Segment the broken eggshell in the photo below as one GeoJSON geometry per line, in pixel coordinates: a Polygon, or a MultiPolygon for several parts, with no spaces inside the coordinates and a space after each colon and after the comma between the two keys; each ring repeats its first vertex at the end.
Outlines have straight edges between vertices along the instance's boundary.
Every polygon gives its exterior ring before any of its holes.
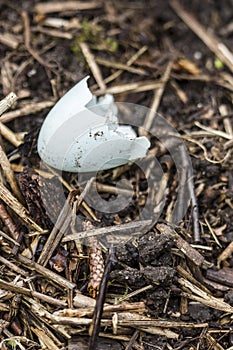
{"type": "Polygon", "coordinates": [[[38,139],[38,152],[42,160],[47,164],[59,170],[73,172],[93,172],[113,168],[127,163],[145,156],[150,144],[149,140],[145,137],[138,137],[131,126],[119,125],[116,115],[117,113],[117,108],[114,102],[113,96],[108,94],[98,99],[92,95],[87,85],[87,81],[89,77],[85,77],[62,97],[55,105],[48,114],[41,128],[38,139]]]}

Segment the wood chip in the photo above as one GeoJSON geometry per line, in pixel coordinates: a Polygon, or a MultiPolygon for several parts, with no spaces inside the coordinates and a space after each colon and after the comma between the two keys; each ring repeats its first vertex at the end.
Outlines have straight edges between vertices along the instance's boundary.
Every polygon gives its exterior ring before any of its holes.
{"type": "Polygon", "coordinates": [[[191,245],[181,237],[177,237],[176,242],[177,247],[196,265],[200,267],[203,265],[205,259],[204,258],[198,251],[191,247],[191,245]]]}

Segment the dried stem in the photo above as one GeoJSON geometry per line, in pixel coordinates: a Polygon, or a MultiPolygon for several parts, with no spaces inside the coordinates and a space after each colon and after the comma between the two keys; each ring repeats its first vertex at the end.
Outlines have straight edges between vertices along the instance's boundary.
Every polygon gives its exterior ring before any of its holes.
{"type": "Polygon", "coordinates": [[[24,203],[24,199],[21,193],[15,176],[14,172],[11,167],[11,165],[3,149],[0,144],[0,164],[3,171],[4,176],[9,184],[12,190],[12,191],[20,202],[24,203]]]}
{"type": "Polygon", "coordinates": [[[17,95],[13,92],[12,92],[8,94],[4,99],[0,101],[0,116],[7,110],[11,107],[13,106],[17,99],[17,95]]]}
{"type": "Polygon", "coordinates": [[[35,230],[42,233],[44,232],[44,230],[32,220],[30,216],[28,215],[27,210],[11,193],[1,182],[0,184],[0,197],[16,214],[28,225],[35,230]]]}
{"type": "Polygon", "coordinates": [[[172,7],[177,14],[185,23],[206,45],[211,51],[215,53],[218,58],[233,72],[233,55],[231,51],[227,48],[225,44],[219,40],[215,35],[211,33],[203,26],[189,13],[185,10],[177,0],[171,0],[170,3],[172,7]]]}

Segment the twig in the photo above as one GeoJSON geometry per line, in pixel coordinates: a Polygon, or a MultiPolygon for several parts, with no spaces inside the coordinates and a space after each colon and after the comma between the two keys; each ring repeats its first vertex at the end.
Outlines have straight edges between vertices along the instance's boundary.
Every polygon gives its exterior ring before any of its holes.
{"type": "Polygon", "coordinates": [[[151,128],[153,121],[159,106],[163,93],[170,76],[172,68],[173,63],[174,62],[170,61],[167,66],[163,75],[161,78],[161,83],[160,87],[156,88],[154,91],[154,95],[152,103],[150,107],[150,109],[145,118],[143,125],[140,129],[140,134],[142,135],[146,135],[151,128]]]}
{"type": "Polygon", "coordinates": [[[101,58],[96,57],[96,62],[104,66],[112,68],[115,68],[119,70],[126,71],[136,74],[143,75],[147,75],[147,73],[144,69],[132,67],[127,65],[128,64],[123,64],[119,62],[115,62],[111,61],[101,58]]]}
{"type": "Polygon", "coordinates": [[[189,243],[182,238],[181,237],[177,237],[176,241],[175,241],[177,246],[185,255],[189,259],[197,266],[201,267],[203,264],[205,259],[204,258],[200,253],[189,245],[189,243]]]}
{"type": "Polygon", "coordinates": [[[179,321],[159,320],[149,319],[141,320],[137,320],[131,319],[133,320],[119,320],[119,325],[129,326],[134,327],[146,327],[146,326],[150,327],[154,327],[173,328],[200,328],[207,327],[209,323],[192,323],[179,321]]]}
{"type": "Polygon", "coordinates": [[[204,125],[203,125],[197,121],[196,120],[195,125],[203,130],[204,130],[210,133],[211,134],[224,138],[228,140],[232,140],[233,139],[233,135],[227,133],[220,130],[216,130],[211,128],[204,125]]]}
{"type": "Polygon", "coordinates": [[[45,232],[44,231],[39,225],[34,222],[28,214],[27,210],[11,193],[1,182],[0,184],[0,198],[17,214],[24,222],[35,230],[41,233],[45,232]]]}
{"type": "MultiPolygon", "coordinates": [[[[29,273],[21,268],[19,267],[15,264],[7,259],[3,258],[5,257],[0,256],[0,262],[9,268],[11,271],[15,271],[18,275],[21,275],[25,277],[29,277],[29,273]]],[[[2,235],[2,233],[0,230],[0,234],[2,235]]],[[[17,242],[14,243],[17,244],[17,242]]]]}
{"type": "Polygon", "coordinates": [[[14,194],[18,199],[22,203],[24,203],[24,199],[20,191],[15,175],[11,167],[11,165],[1,145],[0,146],[0,164],[5,178],[9,184],[14,194]]]}
{"type": "Polygon", "coordinates": [[[9,47],[12,49],[17,49],[17,46],[18,48],[20,42],[19,42],[18,38],[14,35],[13,35],[10,33],[4,33],[0,34],[0,43],[9,47]]]}
{"type": "Polygon", "coordinates": [[[182,158],[182,166],[183,164],[182,170],[183,172],[183,169],[187,172],[185,176],[185,181],[188,182],[188,186],[189,194],[191,198],[192,213],[193,229],[193,233],[194,241],[196,242],[200,242],[200,231],[199,216],[199,212],[197,198],[195,192],[193,177],[193,175],[190,170],[190,165],[188,160],[187,159],[186,150],[185,152],[184,147],[181,148],[182,158]]]}
{"type": "MultiPolygon", "coordinates": [[[[224,147],[227,152],[225,156],[221,159],[217,160],[210,159],[208,155],[208,151],[206,147],[200,142],[184,135],[182,135],[182,137],[183,139],[198,145],[203,151],[205,159],[209,162],[215,164],[219,164],[225,162],[229,157],[231,153],[229,149],[225,147],[224,147]]],[[[230,139],[229,144],[231,141],[230,139]]],[[[225,145],[227,144],[226,142],[225,145]]],[[[193,132],[192,134],[194,134],[193,132]]]]}
{"type": "Polygon", "coordinates": [[[132,222],[124,224],[109,227],[97,228],[93,230],[90,230],[79,232],[65,236],[62,241],[63,243],[66,242],[73,240],[84,239],[88,237],[96,236],[101,235],[112,233],[116,233],[120,234],[120,231],[128,231],[128,234],[130,234],[130,230],[132,230],[136,228],[139,228],[150,227],[152,220],[141,220],[143,221],[132,222]]]}
{"type": "Polygon", "coordinates": [[[0,121],[0,135],[1,135],[14,146],[17,148],[18,147],[23,143],[23,141],[22,137],[21,137],[15,133],[8,127],[2,123],[0,121]]]}
{"type": "Polygon", "coordinates": [[[191,247],[191,245],[177,234],[169,225],[167,225],[160,223],[162,224],[157,224],[156,227],[161,233],[165,234],[169,234],[174,236],[176,245],[195,265],[200,267],[204,265],[205,261],[204,257],[195,249],[191,247]]]}
{"type": "MultiPolygon", "coordinates": [[[[126,62],[126,66],[130,67],[147,49],[148,51],[148,47],[147,46],[143,46],[126,62]]],[[[112,74],[105,79],[104,80],[104,81],[106,84],[114,80],[120,76],[123,72],[123,70],[118,70],[112,74]]]]}
{"type": "Polygon", "coordinates": [[[134,345],[135,342],[139,334],[139,332],[137,329],[132,336],[130,340],[125,349],[126,350],[131,350],[133,345],[134,345]]]}
{"type": "Polygon", "coordinates": [[[126,300],[136,296],[137,295],[141,293],[143,293],[150,289],[154,288],[153,287],[152,285],[147,285],[149,286],[146,286],[136,290],[121,297],[117,300],[117,303],[121,303],[126,300]]]}
{"type": "Polygon", "coordinates": [[[55,102],[53,101],[45,101],[43,102],[35,102],[29,103],[25,106],[21,108],[4,114],[0,119],[2,123],[6,123],[14,119],[24,116],[39,112],[47,108],[49,108],[53,106],[55,102]]]}
{"type": "Polygon", "coordinates": [[[50,279],[60,286],[65,288],[66,289],[72,289],[76,287],[76,284],[69,281],[63,277],[46,268],[35,262],[19,254],[20,255],[17,255],[16,259],[27,267],[28,269],[33,270],[34,270],[43,276],[47,279],[50,279]]]}
{"type": "Polygon", "coordinates": [[[106,89],[106,85],[103,80],[102,74],[99,67],[96,62],[94,57],[89,48],[87,44],[83,42],[82,41],[79,45],[86,60],[88,64],[97,83],[100,89],[103,91],[106,89]]]}
{"type": "Polygon", "coordinates": [[[71,219],[71,213],[72,209],[71,202],[75,196],[74,192],[76,193],[76,191],[74,191],[69,193],[69,195],[58,217],[57,221],[54,226],[48,238],[41,254],[38,260],[38,263],[44,265],[42,266],[46,266],[54,251],[56,249],[62,238],[67,229],[71,219]]]}
{"type": "Polygon", "coordinates": [[[112,267],[115,262],[115,258],[113,248],[110,248],[109,251],[108,258],[106,263],[104,272],[100,287],[99,293],[97,297],[92,323],[89,330],[90,336],[88,347],[89,350],[91,350],[96,349],[97,345],[97,340],[100,329],[101,321],[103,310],[108,280],[110,271],[111,271],[112,267]]]}
{"type": "MultiPolygon", "coordinates": [[[[74,190],[75,190],[75,188],[71,186],[68,182],[66,182],[62,176],[52,168],[47,165],[46,166],[52,174],[54,174],[59,180],[70,192],[74,190]]],[[[85,209],[90,216],[93,220],[98,222],[99,221],[96,216],[94,212],[84,200],[82,199],[80,204],[82,205],[83,209],[85,209]]],[[[79,197],[77,193],[76,198],[79,202],[79,197]]],[[[37,171],[38,173],[40,172],[38,171],[37,171]]]]}
{"type": "Polygon", "coordinates": [[[4,99],[0,101],[0,116],[8,109],[13,106],[14,103],[16,102],[17,98],[16,94],[13,92],[12,92],[8,94],[4,99]]]}
{"type": "Polygon", "coordinates": [[[25,288],[9,282],[4,281],[0,279],[0,288],[1,288],[5,290],[11,291],[15,293],[23,294],[28,296],[32,296],[39,299],[44,301],[50,304],[57,305],[55,306],[65,307],[67,304],[64,302],[47,295],[25,288]]]}
{"type": "Polygon", "coordinates": [[[227,150],[228,150],[233,147],[233,139],[229,141],[224,144],[224,149],[227,150]]]}
{"type": "Polygon", "coordinates": [[[31,47],[30,32],[30,24],[29,17],[26,11],[22,11],[22,16],[24,27],[25,44],[26,48],[31,55],[36,60],[42,65],[49,68],[52,68],[52,65],[48,63],[45,62],[35,50],[31,47]]]}
{"type": "Polygon", "coordinates": [[[173,0],[169,2],[176,13],[185,23],[205,44],[212,52],[214,52],[217,57],[233,72],[233,55],[231,51],[220,41],[218,39],[215,35],[211,33],[203,26],[189,13],[185,10],[177,0],[173,0]]]}
{"type": "Polygon", "coordinates": [[[14,240],[14,244],[17,244],[16,240],[18,239],[19,235],[18,229],[17,228],[9,214],[6,209],[2,203],[0,203],[0,217],[1,219],[4,223],[8,229],[11,236],[14,240]]]}
{"type": "Polygon", "coordinates": [[[211,226],[211,225],[208,220],[205,214],[204,216],[203,214],[205,222],[209,230],[209,231],[211,234],[217,245],[222,248],[222,246],[219,240],[212,227],[211,226]]]}
{"type": "Polygon", "coordinates": [[[233,287],[233,275],[232,268],[230,267],[223,267],[222,269],[216,270],[212,269],[208,269],[206,273],[206,278],[209,280],[219,283],[221,283],[221,285],[228,286],[231,288],[233,287]]]}
{"type": "Polygon", "coordinates": [[[209,294],[211,294],[211,292],[203,285],[202,281],[199,281],[193,277],[193,275],[186,270],[180,265],[179,264],[176,268],[180,276],[191,282],[191,283],[195,285],[204,291],[209,294]]]}
{"type": "Polygon", "coordinates": [[[32,330],[38,338],[41,344],[42,342],[43,346],[50,350],[58,350],[60,349],[48,335],[42,330],[38,328],[32,327],[31,328],[32,330]]]}
{"type": "Polygon", "coordinates": [[[119,195],[121,194],[126,195],[132,197],[134,194],[133,190],[125,189],[126,188],[121,188],[110,185],[108,185],[96,182],[95,184],[96,186],[97,191],[100,192],[109,193],[119,195]]]}
{"type": "Polygon", "coordinates": [[[148,91],[153,90],[160,87],[162,85],[162,81],[145,81],[141,82],[138,82],[123,84],[110,87],[109,88],[96,90],[94,91],[95,95],[99,96],[100,95],[109,93],[110,94],[118,94],[132,92],[132,93],[148,91]]]}
{"type": "MultiPolygon", "coordinates": [[[[103,310],[103,314],[107,316],[108,315],[117,312],[117,313],[129,311],[133,312],[137,312],[139,313],[144,312],[147,310],[145,306],[144,302],[133,302],[131,303],[124,303],[111,305],[105,303],[104,306],[103,310]]],[[[92,308],[87,306],[82,308],[74,309],[65,309],[53,312],[55,313],[53,314],[59,316],[72,317],[78,317],[89,316],[93,315],[95,304],[92,308]]],[[[93,301],[92,297],[91,300],[93,301]]]]}
{"type": "Polygon", "coordinates": [[[226,247],[220,254],[217,259],[217,267],[220,268],[221,263],[228,259],[229,258],[230,258],[233,253],[233,241],[229,243],[226,247]]]}
{"type": "Polygon", "coordinates": [[[70,33],[64,32],[58,30],[52,29],[46,29],[42,27],[36,27],[33,31],[33,32],[37,32],[45,34],[49,36],[56,37],[54,38],[59,38],[71,40],[73,37],[74,36],[70,33]]]}
{"type": "Polygon", "coordinates": [[[62,1],[58,2],[59,1],[55,2],[46,2],[36,4],[34,8],[36,12],[43,14],[60,12],[63,11],[71,11],[90,10],[102,7],[104,5],[100,2],[96,1],[62,1]]]}
{"type": "Polygon", "coordinates": [[[188,298],[199,302],[209,307],[222,311],[226,313],[232,313],[233,311],[233,307],[221,299],[215,297],[206,293],[206,292],[194,285],[190,282],[183,278],[179,278],[178,281],[185,291],[181,294],[184,296],[188,298]],[[190,291],[186,292],[188,289],[190,291]]]}
{"type": "MultiPolygon", "coordinates": [[[[178,139],[173,139],[174,147],[173,158],[176,164],[179,164],[178,170],[179,180],[179,188],[177,202],[172,214],[172,219],[174,223],[182,219],[186,212],[186,210],[189,205],[189,201],[191,200],[192,211],[193,225],[193,234],[195,243],[200,241],[199,213],[197,200],[195,192],[194,185],[192,170],[192,166],[191,161],[187,155],[186,149],[183,143],[178,139]]],[[[167,139],[170,143],[171,138],[167,139]]],[[[166,143],[163,144],[166,145],[166,143]]]]}

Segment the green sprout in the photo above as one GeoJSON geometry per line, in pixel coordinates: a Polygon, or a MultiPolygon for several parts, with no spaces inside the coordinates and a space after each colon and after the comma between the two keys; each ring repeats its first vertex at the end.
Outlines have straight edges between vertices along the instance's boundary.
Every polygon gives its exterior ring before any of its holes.
{"type": "Polygon", "coordinates": [[[81,25],[79,33],[74,39],[71,45],[71,49],[73,53],[75,53],[80,59],[81,50],[79,44],[79,43],[83,42],[87,42],[93,49],[108,51],[112,53],[116,52],[118,49],[118,42],[117,40],[110,37],[106,37],[106,32],[103,26],[90,22],[85,19],[81,23],[81,25]]]}
{"type": "Polygon", "coordinates": [[[223,69],[224,65],[224,64],[217,56],[214,61],[214,65],[216,69],[220,70],[223,69]]]}

